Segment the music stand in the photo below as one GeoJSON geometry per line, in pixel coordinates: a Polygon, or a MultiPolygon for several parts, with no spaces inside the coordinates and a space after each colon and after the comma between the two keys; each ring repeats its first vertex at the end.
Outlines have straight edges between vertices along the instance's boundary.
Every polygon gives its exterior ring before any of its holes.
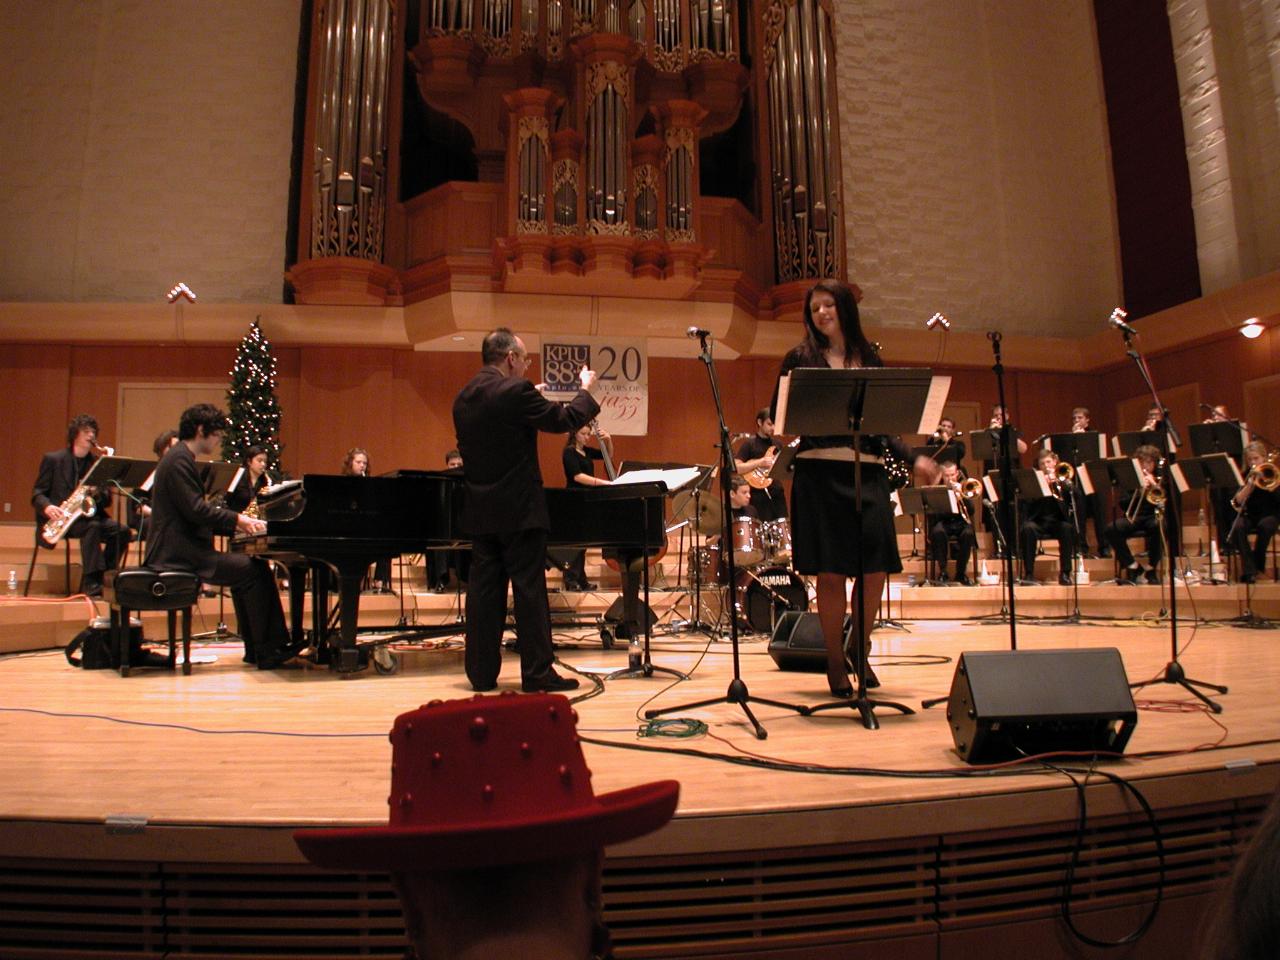
{"type": "MultiPolygon", "coordinates": [[[[711,479],[716,474],[716,465],[698,465],[699,475],[694,483],[683,488],[672,496],[672,518],[680,520],[692,531],[691,542],[694,559],[699,559],[700,539],[703,534],[699,523],[702,512],[701,496],[708,489],[711,479]]],[[[701,619],[701,589],[702,585],[700,563],[690,562],[690,578],[693,596],[690,619],[681,623],[668,623],[668,630],[706,631],[709,636],[713,627],[701,619]]],[[[677,562],[684,561],[682,555],[677,562]]]]}
{"type": "MultiPolygon", "coordinates": [[[[1169,465],[1169,473],[1180,494],[1184,494],[1190,490],[1205,490],[1205,500],[1212,506],[1213,495],[1226,490],[1237,491],[1244,484],[1238,469],[1226,452],[1182,459],[1169,465]]],[[[1217,579],[1214,572],[1213,543],[1217,521],[1215,509],[1204,511],[1209,518],[1209,535],[1210,543],[1208,576],[1203,582],[1211,584],[1222,584],[1228,581],[1217,579]]],[[[1246,608],[1246,616],[1253,616],[1246,608]]]]}
{"type": "MultiPolygon", "coordinates": [[[[708,331],[698,331],[700,350],[699,358],[706,370],[718,421],[721,507],[722,511],[721,544],[724,553],[730,588],[735,580],[735,571],[730,524],[732,515],[730,479],[734,471],[734,463],[727,423],[712,354],[713,347],[708,331]]],[[[722,703],[737,704],[752,725],[757,739],[767,739],[767,732],[752,713],[750,703],[754,701],[806,714],[808,708],[775,700],[753,697],[741,675],[741,664],[738,631],[738,618],[731,613],[729,619],[733,677],[724,696],[664,708],[645,710],[645,719],[652,719],[665,713],[722,703]]]]}
{"type": "MultiPolygon", "coordinates": [[[[932,517],[952,516],[961,514],[957,504],[957,496],[952,488],[942,485],[928,485],[914,488],[903,488],[899,495],[910,490],[909,501],[914,501],[918,496],[922,512],[926,518],[925,529],[926,544],[931,546],[931,528],[928,521],[932,517]]],[[[938,558],[930,554],[930,561],[934,566],[934,573],[941,571],[941,576],[931,578],[926,574],[927,585],[944,586],[946,582],[946,571],[947,557],[938,558]]]]}
{"type": "Polygon", "coordinates": [[[1112,437],[1112,451],[1114,456],[1132,456],[1137,447],[1144,445],[1154,446],[1158,450],[1163,450],[1167,452],[1176,452],[1176,444],[1172,438],[1160,430],[1121,432],[1112,437]]]}
{"type": "Polygon", "coordinates": [[[960,450],[958,445],[947,442],[947,444],[916,446],[911,448],[912,461],[922,457],[932,459],[939,464],[947,462],[960,463],[960,450]]]}
{"type": "Polygon", "coordinates": [[[1043,447],[1055,451],[1060,462],[1066,462],[1077,468],[1087,460],[1102,458],[1106,456],[1105,441],[1105,434],[1097,431],[1085,431],[1049,434],[1044,437],[1043,447]]]}
{"type": "Polygon", "coordinates": [[[854,699],[839,699],[808,708],[808,713],[847,707],[857,711],[866,729],[879,729],[874,707],[883,706],[911,715],[915,710],[895,702],[867,698],[865,652],[863,640],[865,629],[865,578],[861,568],[862,510],[862,434],[894,435],[923,431],[925,419],[937,420],[950,378],[939,378],[937,392],[931,369],[897,368],[845,369],[799,368],[792,371],[785,402],[784,433],[812,436],[851,435],[853,440],[855,501],[856,567],[855,615],[845,632],[844,647],[847,657],[851,643],[858,683],[854,699]]]}
{"type": "Polygon", "coordinates": [[[1245,430],[1239,421],[1217,421],[1209,423],[1193,424],[1188,427],[1189,438],[1193,453],[1199,457],[1215,453],[1223,453],[1235,460],[1238,465],[1242,461],[1245,442],[1245,430]]]}

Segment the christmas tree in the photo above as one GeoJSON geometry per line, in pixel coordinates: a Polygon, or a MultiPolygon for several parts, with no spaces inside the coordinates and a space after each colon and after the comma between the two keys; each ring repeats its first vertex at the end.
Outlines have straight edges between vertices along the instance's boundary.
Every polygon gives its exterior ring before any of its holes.
{"type": "Polygon", "coordinates": [[[280,408],[275,392],[276,369],[270,343],[260,329],[259,318],[252,323],[249,332],[241,340],[230,375],[231,379],[227,394],[229,425],[223,440],[223,458],[229,461],[238,461],[251,446],[259,446],[267,450],[268,468],[278,472],[281,447],[279,442],[280,408]]]}

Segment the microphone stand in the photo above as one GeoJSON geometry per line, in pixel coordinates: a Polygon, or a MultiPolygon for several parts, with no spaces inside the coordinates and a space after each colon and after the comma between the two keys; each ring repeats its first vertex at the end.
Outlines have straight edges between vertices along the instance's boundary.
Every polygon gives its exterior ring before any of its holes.
{"type": "MultiPolygon", "coordinates": [[[[1011,455],[1012,431],[1006,403],[1001,350],[1002,335],[1000,331],[992,331],[986,334],[992,345],[994,360],[992,369],[996,377],[999,407],[1002,413],[1000,433],[1000,458],[1001,500],[1008,510],[1014,526],[1018,526],[1016,503],[1013,497],[1012,459],[1011,455]]],[[[1014,529],[1015,536],[1012,544],[1004,537],[1004,569],[1010,632],[1010,651],[1017,651],[1015,583],[1013,549],[1020,544],[1020,530],[1014,529]]],[[[995,512],[996,525],[1000,526],[999,512],[995,512]]]]}
{"type": "MultiPolygon", "coordinates": [[[[732,534],[731,478],[734,471],[730,439],[712,353],[708,331],[696,330],[701,349],[699,357],[706,369],[717,414],[720,434],[719,454],[722,510],[721,527],[721,547],[727,567],[730,590],[736,579],[732,534]]],[[[756,738],[762,740],[767,738],[767,732],[751,711],[750,703],[755,702],[790,710],[803,715],[807,714],[808,707],[752,696],[741,676],[739,639],[737,611],[730,609],[729,622],[733,675],[724,696],[663,708],[645,710],[645,719],[653,719],[664,714],[722,703],[737,704],[753,726],[756,738]]]]}
{"type": "MultiPolygon", "coordinates": [[[[1167,560],[1169,595],[1171,657],[1160,678],[1128,684],[1131,689],[1138,689],[1158,682],[1179,686],[1203,702],[1215,713],[1222,713],[1223,707],[1196,688],[1203,687],[1224,695],[1229,689],[1225,686],[1188,678],[1178,659],[1176,588],[1176,559],[1171,548],[1167,560]]],[[[1133,343],[1133,332],[1126,327],[1118,327],[1123,334],[1127,356],[1133,360],[1161,415],[1160,428],[1165,437],[1164,454],[1168,452],[1168,441],[1171,437],[1176,445],[1181,445],[1181,439],[1170,419],[1169,412],[1161,401],[1145,359],[1133,343]]],[[[1177,511],[1156,507],[1158,522],[1163,525],[1177,522],[1177,511]]],[[[1166,486],[1166,504],[1172,507],[1172,499],[1166,486]]],[[[1169,483],[1166,470],[1165,484],[1169,483]]]]}

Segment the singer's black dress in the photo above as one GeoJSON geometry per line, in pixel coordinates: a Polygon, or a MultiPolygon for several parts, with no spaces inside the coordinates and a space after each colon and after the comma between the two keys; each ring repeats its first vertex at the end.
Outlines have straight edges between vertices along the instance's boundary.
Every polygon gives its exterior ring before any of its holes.
{"type": "MultiPolygon", "coordinates": [[[[855,482],[852,436],[802,437],[797,449],[791,493],[791,522],[794,569],[804,575],[827,573],[855,576],[860,573],[899,573],[903,569],[898,549],[888,474],[882,462],[861,462],[861,535],[860,539],[855,482]],[[821,449],[839,450],[845,459],[817,459],[804,453],[821,449]]],[[[900,439],[879,435],[863,435],[859,446],[864,457],[882,459],[890,446],[903,459],[910,461],[910,451],[900,439]]],[[[781,366],[779,378],[800,367],[830,366],[823,357],[814,357],[803,344],[789,351],[781,366]]],[[[777,396],[776,388],[771,410],[776,416],[777,396]]]]}

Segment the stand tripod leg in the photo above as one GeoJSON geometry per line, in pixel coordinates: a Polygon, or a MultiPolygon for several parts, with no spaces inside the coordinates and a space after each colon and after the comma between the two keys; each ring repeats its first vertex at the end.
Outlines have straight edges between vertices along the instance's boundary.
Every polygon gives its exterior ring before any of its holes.
{"type": "Polygon", "coordinates": [[[1138,689],[1151,685],[1161,683],[1175,685],[1180,687],[1203,702],[1215,713],[1223,713],[1222,706],[1195,688],[1202,687],[1220,694],[1228,694],[1228,687],[1203,681],[1187,678],[1181,664],[1175,660],[1166,665],[1163,676],[1157,679],[1132,683],[1128,686],[1132,689],[1138,689]]]}

